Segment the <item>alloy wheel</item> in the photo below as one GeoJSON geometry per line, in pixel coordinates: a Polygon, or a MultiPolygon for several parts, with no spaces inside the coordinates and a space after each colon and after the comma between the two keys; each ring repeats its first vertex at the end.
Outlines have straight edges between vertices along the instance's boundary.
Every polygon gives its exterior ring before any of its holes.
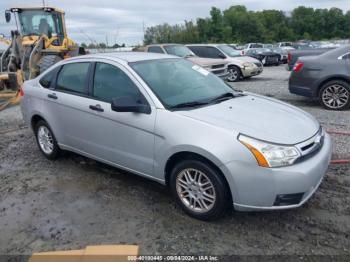
{"type": "Polygon", "coordinates": [[[176,190],[179,197],[183,204],[192,211],[200,213],[207,212],[212,209],[216,201],[216,194],[214,186],[211,180],[202,172],[196,169],[189,168],[184,170],[183,170],[177,175],[176,182],[176,190]]]}
{"type": "Polygon", "coordinates": [[[333,109],[337,109],[341,108],[348,103],[349,97],[349,92],[346,88],[341,85],[337,84],[333,84],[325,88],[322,93],[322,102],[328,107],[333,109]]]}
{"type": "Polygon", "coordinates": [[[53,138],[51,133],[49,129],[45,126],[41,126],[38,128],[37,135],[39,144],[41,149],[44,153],[49,155],[50,154],[53,152],[54,146],[53,138]]]}
{"type": "Polygon", "coordinates": [[[231,68],[227,71],[229,71],[229,76],[228,74],[227,80],[231,81],[233,82],[237,80],[239,75],[237,70],[232,68],[231,68]]]}

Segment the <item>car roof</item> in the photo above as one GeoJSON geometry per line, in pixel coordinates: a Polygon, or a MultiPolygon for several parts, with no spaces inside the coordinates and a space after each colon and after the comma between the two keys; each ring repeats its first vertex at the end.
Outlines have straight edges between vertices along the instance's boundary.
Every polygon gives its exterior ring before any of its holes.
{"type": "Polygon", "coordinates": [[[172,43],[163,43],[161,44],[152,44],[145,46],[147,47],[158,46],[162,46],[160,47],[165,46],[173,45],[182,46],[186,46],[184,44],[172,43]]]}
{"type": "Polygon", "coordinates": [[[179,59],[179,57],[171,55],[155,53],[141,52],[111,52],[109,53],[100,53],[85,55],[75,57],[65,60],[66,61],[83,60],[87,59],[102,58],[116,61],[121,63],[125,63],[143,61],[151,60],[164,59],[175,58],[179,59]]]}
{"type": "Polygon", "coordinates": [[[186,44],[186,46],[214,46],[214,47],[222,44],[186,44]]]}

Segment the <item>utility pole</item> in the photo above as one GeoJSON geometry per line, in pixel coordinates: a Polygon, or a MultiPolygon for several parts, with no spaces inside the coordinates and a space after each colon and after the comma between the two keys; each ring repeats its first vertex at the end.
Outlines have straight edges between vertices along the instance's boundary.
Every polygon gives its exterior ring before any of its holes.
{"type": "Polygon", "coordinates": [[[44,8],[45,6],[45,0],[42,0],[43,6],[44,8]]]}

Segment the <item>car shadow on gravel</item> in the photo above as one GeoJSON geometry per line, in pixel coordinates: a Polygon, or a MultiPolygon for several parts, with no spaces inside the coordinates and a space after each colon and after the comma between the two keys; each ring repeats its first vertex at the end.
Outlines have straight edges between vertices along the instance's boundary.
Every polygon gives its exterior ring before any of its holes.
{"type": "MultiPolygon", "coordinates": [[[[235,211],[233,207],[228,210],[223,217],[215,221],[202,221],[191,218],[186,215],[174,201],[168,187],[151,180],[124,170],[90,159],[72,152],[65,151],[62,156],[60,161],[66,161],[73,162],[78,165],[85,171],[89,171],[101,177],[100,179],[105,179],[110,181],[107,186],[109,187],[114,183],[122,184],[123,187],[128,188],[132,187],[147,194],[153,198],[162,198],[161,202],[167,202],[168,207],[164,208],[176,211],[176,217],[178,218],[182,217],[186,221],[190,220],[195,224],[201,223],[218,225],[223,226],[229,223],[245,224],[249,221],[248,223],[253,223],[260,221],[259,223],[273,221],[277,219],[282,223],[290,221],[290,218],[302,214],[303,207],[297,209],[272,211],[254,212],[243,212],[235,211]]],[[[137,195],[134,200],[135,202],[140,200],[137,195]]],[[[105,189],[101,188],[99,189],[102,191],[105,189]]],[[[308,202],[304,205],[307,206],[308,202]]],[[[134,196],[130,196],[131,199],[134,196]]],[[[133,200],[130,199],[131,203],[133,200]]]]}

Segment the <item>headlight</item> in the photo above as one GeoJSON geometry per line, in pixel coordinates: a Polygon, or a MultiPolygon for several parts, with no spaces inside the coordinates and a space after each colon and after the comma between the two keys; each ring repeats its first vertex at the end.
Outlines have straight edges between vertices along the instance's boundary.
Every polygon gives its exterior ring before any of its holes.
{"type": "Polygon", "coordinates": [[[263,167],[278,167],[292,165],[301,155],[297,148],[293,146],[287,146],[274,144],[262,141],[243,135],[239,135],[238,140],[250,150],[255,157],[259,165],[263,167]]]}
{"type": "Polygon", "coordinates": [[[247,67],[254,67],[254,64],[249,62],[246,62],[242,64],[244,65],[242,66],[247,67]]]}

